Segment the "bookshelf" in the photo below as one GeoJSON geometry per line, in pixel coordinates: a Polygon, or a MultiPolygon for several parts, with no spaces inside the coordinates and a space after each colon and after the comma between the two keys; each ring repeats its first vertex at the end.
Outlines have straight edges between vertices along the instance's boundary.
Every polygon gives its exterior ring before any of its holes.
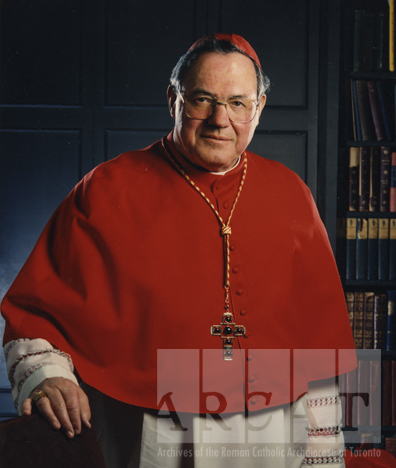
{"type": "Polygon", "coordinates": [[[392,161],[395,166],[393,171],[396,176],[396,75],[394,67],[394,25],[388,1],[373,0],[359,1],[349,0],[341,3],[340,79],[338,180],[337,185],[337,228],[336,257],[345,292],[347,305],[358,354],[359,367],[356,371],[340,378],[341,392],[362,394],[366,392],[372,397],[371,409],[361,401],[345,403],[344,433],[348,442],[348,434],[358,430],[360,440],[354,439],[355,443],[371,442],[377,447],[390,449],[390,439],[396,438],[396,344],[391,334],[396,333],[395,322],[389,312],[395,312],[396,278],[396,205],[393,200],[392,161]]]}

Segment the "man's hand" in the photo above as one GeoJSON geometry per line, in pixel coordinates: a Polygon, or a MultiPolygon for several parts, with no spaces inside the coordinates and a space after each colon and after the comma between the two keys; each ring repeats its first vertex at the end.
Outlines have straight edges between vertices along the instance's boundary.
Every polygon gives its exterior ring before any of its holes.
{"type": "Polygon", "coordinates": [[[90,421],[91,415],[88,399],[83,390],[72,381],[62,377],[47,378],[42,382],[33,390],[28,398],[22,403],[22,415],[31,415],[34,404],[50,425],[55,429],[63,428],[68,438],[73,438],[75,434],[81,434],[81,421],[89,428],[91,427],[90,421]],[[46,395],[34,402],[34,395],[41,390],[46,395]]]}

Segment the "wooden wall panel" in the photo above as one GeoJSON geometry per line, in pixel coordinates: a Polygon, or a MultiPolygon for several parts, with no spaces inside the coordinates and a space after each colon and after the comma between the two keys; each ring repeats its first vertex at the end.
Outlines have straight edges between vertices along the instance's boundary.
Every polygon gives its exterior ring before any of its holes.
{"type": "Polygon", "coordinates": [[[0,159],[0,213],[1,224],[0,235],[0,292],[1,296],[6,292],[5,288],[9,285],[23,264],[52,213],[78,180],[78,170],[80,154],[80,135],[78,131],[32,131],[2,130],[0,134],[0,145],[3,151],[3,155],[0,159]]]}
{"type": "Polygon", "coordinates": [[[270,0],[259,2],[245,2],[246,8],[240,8],[239,0],[229,0],[222,12],[222,31],[227,32],[234,32],[248,39],[258,54],[263,70],[270,77],[272,84],[272,90],[269,95],[268,107],[303,108],[307,107],[308,57],[309,0],[270,0]]]}
{"type": "Polygon", "coordinates": [[[169,2],[159,2],[155,0],[147,0],[143,2],[132,2],[128,0],[115,0],[107,3],[107,33],[106,42],[107,64],[106,68],[107,80],[107,96],[106,105],[166,106],[166,89],[172,69],[181,54],[177,45],[184,42],[188,48],[194,39],[193,35],[195,20],[195,0],[173,0],[169,2]]]}
{"type": "Polygon", "coordinates": [[[107,140],[106,151],[108,155],[108,159],[111,159],[127,151],[135,150],[144,148],[159,140],[168,133],[160,130],[146,131],[122,130],[120,131],[116,130],[112,130],[106,132],[107,140]]]}
{"type": "Polygon", "coordinates": [[[297,173],[306,182],[307,152],[307,137],[306,133],[300,132],[296,133],[288,132],[278,132],[270,133],[261,131],[257,131],[248,149],[258,154],[263,157],[277,161],[285,165],[290,169],[297,173]]]}
{"type": "Polygon", "coordinates": [[[54,2],[23,0],[2,0],[0,9],[1,21],[1,58],[2,62],[1,73],[1,104],[16,104],[77,105],[81,103],[81,67],[82,49],[81,45],[82,37],[82,2],[78,0],[58,0],[54,2]]]}

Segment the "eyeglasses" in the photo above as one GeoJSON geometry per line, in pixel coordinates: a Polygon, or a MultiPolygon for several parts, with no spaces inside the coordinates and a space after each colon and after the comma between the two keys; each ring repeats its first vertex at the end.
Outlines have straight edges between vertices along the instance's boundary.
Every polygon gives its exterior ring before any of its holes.
{"type": "Polygon", "coordinates": [[[225,102],[218,101],[217,98],[199,94],[187,97],[183,97],[179,91],[179,94],[185,106],[186,115],[192,119],[201,120],[205,120],[211,117],[214,113],[219,105],[224,105],[228,114],[229,119],[233,122],[238,123],[248,123],[252,121],[256,115],[259,106],[259,102],[246,98],[230,98],[225,102]]]}

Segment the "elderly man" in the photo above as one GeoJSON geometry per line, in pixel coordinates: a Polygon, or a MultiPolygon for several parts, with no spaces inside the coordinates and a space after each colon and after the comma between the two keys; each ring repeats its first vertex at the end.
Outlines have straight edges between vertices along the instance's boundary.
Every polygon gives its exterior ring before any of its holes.
{"type": "Polygon", "coordinates": [[[340,405],[335,377],[354,368],[353,342],[343,294],[326,234],[308,189],[298,177],[282,165],[247,152],[265,102],[269,82],[252,47],[240,35],[216,34],[199,40],[176,64],[167,93],[170,112],[176,123],[171,134],[144,150],[129,152],[92,170],[73,190],[52,217],[35,248],[4,300],[1,308],[7,322],[4,343],[15,404],[21,414],[29,414],[35,406],[55,429],[63,428],[68,438],[80,433],[82,423],[89,427],[91,414],[109,466],[228,466],[247,466],[296,467],[312,461],[342,466],[342,434],[340,430],[340,405]]]}

